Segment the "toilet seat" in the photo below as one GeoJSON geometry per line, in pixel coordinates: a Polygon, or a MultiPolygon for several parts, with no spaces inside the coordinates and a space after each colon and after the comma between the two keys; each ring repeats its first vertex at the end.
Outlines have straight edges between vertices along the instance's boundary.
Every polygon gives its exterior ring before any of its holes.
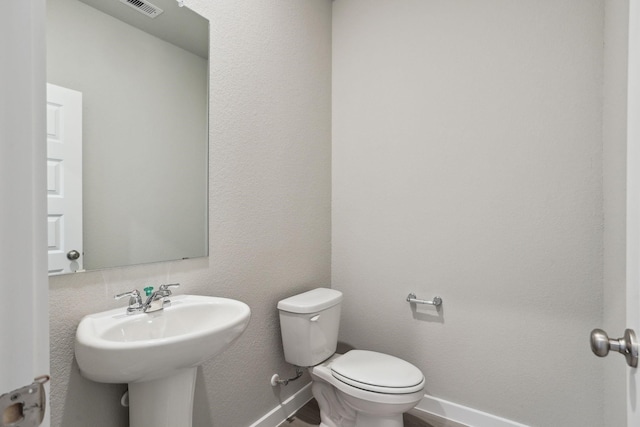
{"type": "Polygon", "coordinates": [[[359,350],[352,350],[337,358],[330,364],[332,376],[338,380],[353,387],[372,392],[388,394],[406,394],[421,391],[424,387],[425,380],[420,370],[413,365],[399,358],[385,354],[371,351],[359,350]]]}
{"type": "Polygon", "coordinates": [[[424,395],[423,383],[419,390],[409,393],[393,394],[366,390],[363,388],[350,385],[334,376],[331,367],[338,360],[345,356],[341,354],[337,353],[329,359],[309,369],[309,372],[314,382],[324,382],[329,384],[335,388],[337,392],[370,402],[376,405],[400,405],[411,404],[415,405],[424,395]]]}

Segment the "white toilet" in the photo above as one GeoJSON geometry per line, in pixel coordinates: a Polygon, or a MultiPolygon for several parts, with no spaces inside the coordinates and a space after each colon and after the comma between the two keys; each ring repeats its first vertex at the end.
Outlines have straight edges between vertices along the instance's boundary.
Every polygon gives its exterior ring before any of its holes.
{"type": "Polygon", "coordinates": [[[336,353],[342,295],[338,290],[319,288],[280,301],[277,306],[279,312],[285,358],[287,362],[300,367],[308,367],[312,378],[312,392],[320,407],[322,427],[403,427],[402,414],[415,406],[424,396],[425,377],[417,367],[399,358],[376,352],[360,350],[352,350],[342,355],[336,353]]]}

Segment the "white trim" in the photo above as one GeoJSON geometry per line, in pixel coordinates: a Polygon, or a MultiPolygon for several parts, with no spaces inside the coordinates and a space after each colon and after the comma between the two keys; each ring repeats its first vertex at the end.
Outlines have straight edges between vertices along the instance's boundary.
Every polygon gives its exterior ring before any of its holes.
{"type": "Polygon", "coordinates": [[[426,412],[448,420],[474,427],[527,427],[526,425],[467,407],[428,395],[425,395],[421,402],[416,406],[415,410],[426,412]]]}
{"type": "MultiPolygon", "coordinates": [[[[46,0],[25,1],[0,1],[0,34],[3,63],[0,69],[0,144],[0,237],[0,289],[5,303],[0,311],[0,395],[32,383],[35,377],[49,373],[49,351],[48,280],[46,270],[46,118],[45,114],[46,40],[45,36],[46,0]]],[[[43,427],[50,426],[50,406],[47,400],[43,427]]]]}
{"type": "Polygon", "coordinates": [[[274,408],[264,416],[249,426],[251,427],[276,427],[284,421],[313,398],[311,388],[311,382],[282,403],[274,408]]]}
{"type": "MultiPolygon", "coordinates": [[[[627,287],[626,291],[627,315],[627,322],[626,327],[638,331],[640,327],[640,270],[637,263],[640,258],[640,193],[640,138],[640,127],[637,116],[640,112],[640,78],[638,74],[640,70],[640,30],[640,0],[630,0],[629,6],[628,75],[627,122],[627,264],[627,287]]],[[[638,407],[638,378],[637,369],[627,367],[627,426],[637,426],[640,421],[640,411],[638,407]]]]}
{"type": "MultiPolygon", "coordinates": [[[[432,396],[426,395],[416,407],[415,410],[432,414],[448,420],[474,427],[529,427],[529,426],[474,409],[467,407],[432,396]]],[[[271,411],[249,426],[250,427],[274,427],[278,426],[313,398],[311,388],[311,382],[281,404],[272,409],[271,411]]]]}

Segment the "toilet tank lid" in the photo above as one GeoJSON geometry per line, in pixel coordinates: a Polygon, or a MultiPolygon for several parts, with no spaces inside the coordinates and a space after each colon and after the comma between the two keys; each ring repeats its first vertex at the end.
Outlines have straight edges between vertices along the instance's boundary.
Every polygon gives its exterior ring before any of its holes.
{"type": "Polygon", "coordinates": [[[285,299],[278,302],[277,307],[279,310],[292,313],[307,314],[317,312],[334,306],[340,303],[342,299],[342,293],[336,290],[327,288],[318,288],[285,299]]]}

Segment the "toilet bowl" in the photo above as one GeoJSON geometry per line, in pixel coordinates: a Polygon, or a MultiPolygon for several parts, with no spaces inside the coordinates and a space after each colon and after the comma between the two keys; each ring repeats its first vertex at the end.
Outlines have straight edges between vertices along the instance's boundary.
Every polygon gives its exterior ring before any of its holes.
{"type": "Polygon", "coordinates": [[[342,295],[338,290],[319,288],[278,302],[285,359],[296,366],[308,367],[312,378],[312,392],[320,407],[321,427],[403,427],[402,414],[414,407],[423,398],[425,381],[423,374],[417,367],[399,358],[381,353],[363,350],[352,350],[342,355],[336,354],[337,340],[342,295]]]}
{"type": "Polygon", "coordinates": [[[312,390],[321,410],[322,427],[403,427],[402,414],[411,409],[424,397],[424,388],[425,380],[418,368],[398,358],[381,353],[359,350],[353,350],[343,355],[337,354],[321,364],[311,367],[309,371],[313,380],[312,390]],[[340,409],[336,418],[336,408],[340,409]]]}

